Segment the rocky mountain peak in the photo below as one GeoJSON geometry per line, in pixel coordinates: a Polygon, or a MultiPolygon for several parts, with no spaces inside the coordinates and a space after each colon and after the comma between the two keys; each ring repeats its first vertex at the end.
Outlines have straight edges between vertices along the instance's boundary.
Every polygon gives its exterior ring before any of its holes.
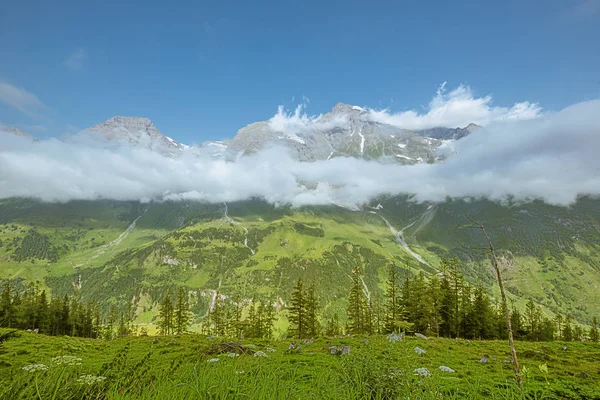
{"type": "Polygon", "coordinates": [[[115,116],[85,130],[84,132],[99,134],[107,140],[112,141],[124,142],[137,147],[144,147],[158,152],[165,155],[177,155],[174,151],[187,147],[164,135],[160,132],[149,118],[130,116],[115,116]]]}
{"type": "Polygon", "coordinates": [[[35,141],[39,140],[32,135],[18,128],[10,126],[0,125],[0,134],[10,134],[29,139],[35,141]]]}

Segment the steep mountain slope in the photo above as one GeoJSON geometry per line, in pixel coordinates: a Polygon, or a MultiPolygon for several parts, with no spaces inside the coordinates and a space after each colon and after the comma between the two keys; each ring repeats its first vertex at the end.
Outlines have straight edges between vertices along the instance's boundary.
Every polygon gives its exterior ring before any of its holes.
{"type": "Polygon", "coordinates": [[[447,145],[447,141],[457,140],[467,135],[475,129],[476,125],[472,124],[465,128],[437,128],[424,131],[411,131],[372,121],[369,116],[369,112],[361,107],[338,103],[330,112],[314,120],[301,123],[288,123],[274,118],[268,121],[257,122],[240,129],[237,134],[228,144],[229,151],[235,155],[255,152],[272,142],[290,148],[301,161],[323,160],[339,156],[356,157],[408,164],[437,161],[444,157],[436,152],[441,147],[447,145]]]}
{"type": "Polygon", "coordinates": [[[98,134],[103,138],[109,142],[125,143],[133,146],[146,148],[168,156],[176,156],[179,151],[187,147],[187,146],[177,142],[169,137],[164,135],[156,128],[151,120],[147,118],[116,116],[105,121],[95,125],[83,131],[83,134],[89,133],[98,134]]]}
{"type": "Polygon", "coordinates": [[[22,130],[15,127],[0,125],[0,137],[3,135],[13,135],[29,139],[33,141],[39,140],[32,135],[22,130]]]}
{"type": "Polygon", "coordinates": [[[461,257],[463,271],[472,283],[484,285],[495,294],[495,283],[479,232],[466,228],[465,212],[484,222],[503,258],[508,292],[519,305],[531,298],[544,307],[545,312],[571,312],[578,321],[585,322],[599,313],[600,247],[597,240],[600,224],[599,200],[583,199],[569,209],[535,203],[513,204],[508,207],[485,201],[469,202],[456,201],[439,204],[418,204],[405,197],[384,198],[362,211],[351,211],[337,207],[277,208],[258,200],[228,204],[170,203],[76,202],[65,204],[46,204],[21,200],[0,202],[0,252],[1,276],[41,281],[56,294],[67,294],[78,288],[84,298],[99,300],[104,304],[134,305],[139,321],[149,322],[156,311],[156,305],[168,286],[176,283],[192,289],[195,310],[201,315],[209,308],[216,289],[224,296],[265,297],[285,305],[297,277],[317,283],[325,315],[344,314],[350,272],[355,265],[363,269],[365,290],[374,297],[382,292],[389,264],[397,265],[406,273],[436,273],[442,257],[461,257]]]}

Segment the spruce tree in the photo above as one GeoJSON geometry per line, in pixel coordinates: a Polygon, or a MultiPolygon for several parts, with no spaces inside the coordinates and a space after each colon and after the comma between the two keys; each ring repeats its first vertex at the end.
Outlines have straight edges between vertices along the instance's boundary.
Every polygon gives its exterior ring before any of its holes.
{"type": "Polygon", "coordinates": [[[333,316],[328,319],[326,324],[325,333],[329,337],[341,335],[342,331],[340,324],[338,315],[334,313],[333,316]]]}
{"type": "Polygon", "coordinates": [[[568,313],[564,321],[562,333],[562,340],[565,341],[571,341],[574,339],[573,338],[572,317],[570,313],[568,313]]]}
{"type": "Polygon", "coordinates": [[[174,329],[176,333],[181,334],[186,332],[189,326],[191,321],[191,317],[190,313],[187,293],[183,287],[179,287],[177,293],[177,300],[175,305],[174,314],[174,329]]]}
{"type": "Polygon", "coordinates": [[[589,339],[593,342],[598,342],[600,338],[599,333],[598,325],[598,321],[596,317],[593,317],[592,320],[591,326],[589,332],[589,339]]]}
{"type": "Polygon", "coordinates": [[[12,328],[16,323],[16,314],[13,302],[13,288],[10,280],[6,279],[3,286],[2,290],[2,294],[0,297],[0,327],[12,328]]]}
{"type": "Polygon", "coordinates": [[[316,293],[316,288],[313,280],[310,285],[306,291],[304,295],[306,307],[306,333],[307,337],[314,338],[320,336],[320,325],[318,315],[318,311],[319,307],[318,300],[316,293]]]}
{"type": "Polygon", "coordinates": [[[355,267],[352,272],[352,285],[349,296],[349,302],[347,311],[348,315],[348,333],[353,334],[362,334],[367,333],[368,326],[367,323],[367,302],[363,291],[363,287],[361,277],[361,272],[359,267],[355,267]]]}
{"type": "Polygon", "coordinates": [[[164,335],[168,335],[172,333],[173,329],[173,305],[171,300],[170,291],[168,290],[165,295],[163,301],[160,306],[158,318],[158,325],[160,329],[160,333],[164,335]]]}
{"type": "Polygon", "coordinates": [[[440,288],[440,281],[438,275],[433,275],[430,280],[428,285],[427,292],[427,296],[429,300],[430,312],[432,319],[432,329],[436,336],[436,337],[440,337],[440,307],[442,296],[440,288]]]}
{"type": "Polygon", "coordinates": [[[400,310],[401,308],[397,273],[395,265],[391,265],[389,269],[387,284],[385,295],[385,316],[384,333],[398,332],[401,314],[400,310]]]}
{"type": "Polygon", "coordinates": [[[290,324],[288,335],[293,338],[303,339],[307,336],[306,306],[306,302],[303,282],[300,277],[297,281],[291,296],[290,302],[290,306],[288,309],[288,317],[290,324]]]}

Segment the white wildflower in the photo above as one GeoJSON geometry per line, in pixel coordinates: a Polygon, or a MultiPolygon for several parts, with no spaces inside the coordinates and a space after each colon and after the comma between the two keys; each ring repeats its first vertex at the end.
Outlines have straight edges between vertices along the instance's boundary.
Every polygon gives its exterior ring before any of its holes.
{"type": "Polygon", "coordinates": [[[403,334],[401,333],[398,334],[394,332],[387,336],[388,341],[393,343],[398,341],[402,341],[403,338],[403,334]]]}
{"type": "Polygon", "coordinates": [[[52,359],[52,364],[57,365],[77,366],[81,365],[82,359],[74,356],[60,356],[52,359]]]}
{"type": "Polygon", "coordinates": [[[416,354],[421,355],[426,353],[426,350],[422,349],[418,347],[415,347],[414,350],[416,354]]]}
{"type": "Polygon", "coordinates": [[[89,375],[84,375],[80,376],[77,380],[78,383],[82,384],[86,384],[90,386],[99,383],[103,382],[107,378],[103,376],[97,376],[87,374],[89,375]]]}
{"type": "Polygon", "coordinates": [[[439,369],[444,372],[447,372],[452,373],[456,372],[456,371],[446,366],[440,366],[439,369]]]}
{"type": "Polygon", "coordinates": [[[254,357],[269,357],[265,353],[261,351],[258,351],[254,353],[254,357]]]}
{"type": "Polygon", "coordinates": [[[276,350],[270,347],[267,347],[266,350],[268,352],[272,352],[270,353],[276,352],[276,350]]]}
{"type": "Polygon", "coordinates": [[[239,357],[239,354],[235,353],[229,353],[227,356],[231,358],[239,357]]]}
{"type": "Polygon", "coordinates": [[[218,362],[219,360],[219,358],[212,358],[208,360],[207,359],[207,363],[211,363],[218,362]]]}
{"type": "Polygon", "coordinates": [[[43,372],[48,370],[48,368],[46,365],[42,364],[32,364],[22,367],[23,370],[27,372],[32,373],[36,372],[41,371],[43,372]]]}
{"type": "Polygon", "coordinates": [[[424,368],[418,368],[413,371],[413,373],[416,375],[424,377],[428,377],[432,375],[431,374],[428,369],[424,368]]]}

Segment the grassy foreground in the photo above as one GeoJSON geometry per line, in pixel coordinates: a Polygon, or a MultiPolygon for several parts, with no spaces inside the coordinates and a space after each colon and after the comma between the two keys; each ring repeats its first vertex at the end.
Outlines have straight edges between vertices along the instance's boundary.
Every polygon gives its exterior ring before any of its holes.
{"type": "MultiPolygon", "coordinates": [[[[233,356],[227,351],[220,355],[210,349],[223,340],[194,335],[178,337],[135,337],[105,341],[65,337],[52,337],[18,331],[17,336],[0,343],[0,399],[7,399],[275,399],[406,399],[487,398],[510,399],[516,398],[549,399],[600,399],[600,343],[545,343],[517,342],[517,348],[524,373],[524,393],[514,384],[507,343],[499,341],[458,341],[447,339],[424,340],[410,337],[403,342],[391,343],[384,337],[321,338],[293,353],[287,352],[290,341],[239,340],[248,349],[244,355],[233,356]],[[329,346],[350,346],[350,355],[329,355],[329,346]],[[417,368],[425,368],[431,376],[418,375],[417,368]],[[443,372],[439,366],[448,367],[457,372],[443,372]],[[425,354],[417,355],[415,347],[425,350],[425,354]],[[479,362],[484,355],[489,361],[479,362]]],[[[0,337],[9,331],[0,329],[0,337]]]]}

